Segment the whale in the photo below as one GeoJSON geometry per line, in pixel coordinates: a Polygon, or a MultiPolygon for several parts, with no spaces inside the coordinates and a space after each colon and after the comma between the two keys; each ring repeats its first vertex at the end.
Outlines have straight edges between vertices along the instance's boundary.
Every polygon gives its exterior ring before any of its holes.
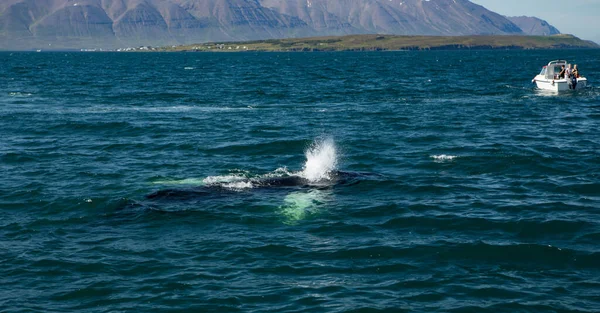
{"type": "Polygon", "coordinates": [[[123,218],[137,218],[142,214],[187,214],[194,212],[205,214],[210,218],[219,213],[232,214],[229,209],[247,207],[261,210],[270,206],[284,224],[294,225],[300,221],[317,215],[327,209],[335,200],[335,190],[362,183],[386,179],[384,175],[375,173],[344,171],[338,170],[338,160],[335,143],[332,138],[317,139],[305,152],[306,161],[300,171],[290,171],[285,167],[281,167],[271,172],[260,174],[254,174],[247,171],[232,170],[232,174],[209,176],[201,179],[195,178],[188,178],[180,180],[164,180],[152,182],[166,188],[153,191],[144,195],[142,199],[121,199],[114,215],[123,218]]]}
{"type": "Polygon", "coordinates": [[[327,189],[339,186],[349,186],[357,184],[369,177],[380,176],[373,173],[337,171],[330,171],[325,178],[317,180],[310,180],[300,175],[291,175],[276,177],[270,177],[248,178],[236,182],[246,187],[242,189],[233,188],[224,183],[217,183],[186,188],[173,188],[157,190],[144,197],[149,200],[175,200],[177,199],[182,200],[199,197],[210,196],[217,194],[228,194],[243,191],[256,191],[268,189],[327,189]]]}

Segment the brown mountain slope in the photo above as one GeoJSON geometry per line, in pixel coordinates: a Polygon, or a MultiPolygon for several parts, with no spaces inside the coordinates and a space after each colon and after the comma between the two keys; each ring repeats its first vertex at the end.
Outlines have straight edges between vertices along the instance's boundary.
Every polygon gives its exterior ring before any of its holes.
{"type": "Polygon", "coordinates": [[[19,49],[61,49],[133,47],[143,45],[161,46],[213,41],[232,41],[315,36],[376,33],[385,34],[417,35],[524,34],[522,29],[504,17],[465,0],[229,0],[1,0],[0,5],[0,50],[19,49]]]}
{"type": "Polygon", "coordinates": [[[263,5],[287,15],[297,16],[315,29],[324,30],[334,29],[339,33],[356,33],[356,29],[364,33],[371,33],[439,35],[501,34],[522,34],[521,29],[513,23],[504,17],[466,0],[438,0],[434,1],[414,0],[292,0],[285,1],[274,0],[260,0],[263,5]]]}

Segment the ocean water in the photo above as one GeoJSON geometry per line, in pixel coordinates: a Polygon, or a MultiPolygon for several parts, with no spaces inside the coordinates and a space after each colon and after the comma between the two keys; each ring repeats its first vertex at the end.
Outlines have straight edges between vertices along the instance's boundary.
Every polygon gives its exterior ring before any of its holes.
{"type": "Polygon", "coordinates": [[[0,312],[598,312],[600,305],[600,51],[447,51],[352,53],[251,53],[229,54],[191,53],[0,53],[0,312]],[[577,63],[591,85],[585,90],[557,94],[538,92],[530,81],[548,61],[561,58],[577,63]]]}

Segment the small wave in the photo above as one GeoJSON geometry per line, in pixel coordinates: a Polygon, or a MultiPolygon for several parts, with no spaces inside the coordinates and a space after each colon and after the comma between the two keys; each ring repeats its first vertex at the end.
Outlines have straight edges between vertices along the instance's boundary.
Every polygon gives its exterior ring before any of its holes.
{"type": "Polygon", "coordinates": [[[505,84],[507,85],[504,85],[505,88],[510,89],[526,90],[530,90],[532,88],[521,86],[516,86],[505,84]]]}
{"type": "Polygon", "coordinates": [[[196,68],[194,67],[184,67],[184,70],[193,70],[196,68]]]}
{"type": "Polygon", "coordinates": [[[11,97],[29,97],[33,95],[30,93],[14,92],[10,92],[9,95],[11,97]]]}
{"type": "Polygon", "coordinates": [[[433,155],[429,157],[432,158],[437,162],[441,162],[452,161],[458,157],[459,156],[449,155],[441,154],[443,155],[433,155]]]}
{"type": "Polygon", "coordinates": [[[159,180],[152,182],[152,184],[165,185],[201,185],[205,184],[204,181],[206,179],[191,178],[188,178],[184,179],[178,179],[180,180],[174,179],[169,179],[159,180]]]}
{"type": "Polygon", "coordinates": [[[187,112],[196,109],[196,107],[192,106],[180,105],[176,105],[178,106],[157,107],[143,108],[137,108],[134,110],[139,111],[155,113],[165,113],[176,112],[174,113],[181,112],[187,112]]]}

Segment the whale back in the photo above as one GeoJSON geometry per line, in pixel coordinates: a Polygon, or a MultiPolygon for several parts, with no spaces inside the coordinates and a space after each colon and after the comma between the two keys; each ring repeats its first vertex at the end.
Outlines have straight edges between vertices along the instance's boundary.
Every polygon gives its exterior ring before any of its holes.
{"type": "MultiPolygon", "coordinates": [[[[327,189],[336,186],[348,186],[357,184],[371,176],[378,176],[377,174],[369,173],[335,171],[330,173],[327,179],[322,179],[318,181],[311,181],[299,175],[294,175],[278,177],[272,177],[256,179],[247,179],[253,189],[290,188],[300,188],[327,189]]],[[[211,197],[229,194],[236,193],[236,190],[221,184],[214,184],[212,185],[203,186],[181,189],[167,189],[159,190],[147,195],[145,198],[151,200],[184,200],[196,198],[211,197]]]]}

